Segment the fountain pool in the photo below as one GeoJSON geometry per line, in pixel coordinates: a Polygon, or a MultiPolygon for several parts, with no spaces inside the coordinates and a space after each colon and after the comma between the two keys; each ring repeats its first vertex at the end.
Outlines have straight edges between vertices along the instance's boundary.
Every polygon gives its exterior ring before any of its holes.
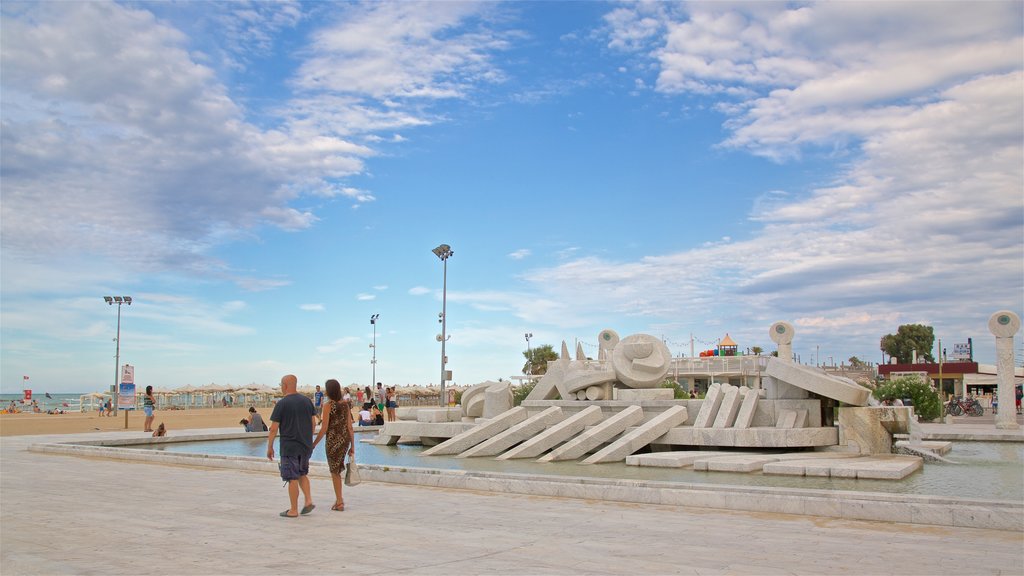
{"type": "MultiPolygon", "coordinates": [[[[628,466],[621,463],[581,465],[574,462],[540,463],[530,460],[494,460],[490,458],[460,458],[422,455],[423,447],[413,445],[381,446],[360,442],[356,449],[358,463],[385,466],[581,477],[643,480],[713,485],[759,486],[906,494],[998,500],[1016,502],[1024,501],[1024,476],[1021,472],[1024,461],[1024,444],[1001,442],[956,442],[948,457],[959,464],[929,463],[921,470],[900,481],[780,476],[774,475],[696,471],[691,468],[663,468],[628,466]]],[[[155,444],[139,444],[130,447],[168,452],[240,456],[264,458],[266,449],[266,438],[237,439],[155,444]]],[[[326,461],[322,443],[312,456],[313,461],[326,461]]]]}

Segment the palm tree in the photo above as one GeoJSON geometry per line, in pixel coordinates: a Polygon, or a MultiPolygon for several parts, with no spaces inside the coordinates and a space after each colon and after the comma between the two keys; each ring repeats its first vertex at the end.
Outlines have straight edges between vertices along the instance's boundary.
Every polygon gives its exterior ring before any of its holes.
{"type": "Polygon", "coordinates": [[[546,374],[547,362],[558,359],[558,355],[551,345],[542,345],[523,352],[523,356],[527,359],[522,370],[523,374],[541,375],[546,374]]]}

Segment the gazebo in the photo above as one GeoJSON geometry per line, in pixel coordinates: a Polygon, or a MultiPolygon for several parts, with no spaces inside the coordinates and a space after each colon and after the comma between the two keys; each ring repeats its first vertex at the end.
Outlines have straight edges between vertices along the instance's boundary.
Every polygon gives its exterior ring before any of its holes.
{"type": "Polygon", "coordinates": [[[728,333],[726,333],[725,337],[721,339],[718,346],[719,356],[736,356],[738,351],[738,346],[736,342],[732,340],[728,333]]]}

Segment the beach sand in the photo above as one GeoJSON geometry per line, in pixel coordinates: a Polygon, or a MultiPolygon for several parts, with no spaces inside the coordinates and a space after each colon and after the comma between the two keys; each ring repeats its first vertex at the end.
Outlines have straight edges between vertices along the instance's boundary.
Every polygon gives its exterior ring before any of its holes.
{"type": "MultiPolygon", "coordinates": [[[[65,414],[35,414],[31,413],[9,414],[0,414],[0,436],[79,433],[88,432],[125,430],[125,418],[124,411],[113,417],[99,417],[95,412],[87,413],[77,413],[65,414]]],[[[178,410],[157,410],[154,415],[153,428],[163,422],[170,433],[177,429],[221,428],[236,426],[241,430],[240,419],[248,417],[248,408],[244,406],[178,410]]],[[[139,431],[143,430],[144,412],[138,411],[128,411],[128,430],[139,431]]],[[[269,416],[273,407],[257,408],[269,426],[269,416]]]]}

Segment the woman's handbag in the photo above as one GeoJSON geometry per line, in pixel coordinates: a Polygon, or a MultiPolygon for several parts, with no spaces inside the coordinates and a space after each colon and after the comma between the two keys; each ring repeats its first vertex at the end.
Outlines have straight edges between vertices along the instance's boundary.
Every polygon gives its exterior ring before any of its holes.
{"type": "Polygon", "coordinates": [[[348,486],[357,486],[361,481],[358,468],[353,457],[349,462],[346,467],[344,483],[348,486]]]}

